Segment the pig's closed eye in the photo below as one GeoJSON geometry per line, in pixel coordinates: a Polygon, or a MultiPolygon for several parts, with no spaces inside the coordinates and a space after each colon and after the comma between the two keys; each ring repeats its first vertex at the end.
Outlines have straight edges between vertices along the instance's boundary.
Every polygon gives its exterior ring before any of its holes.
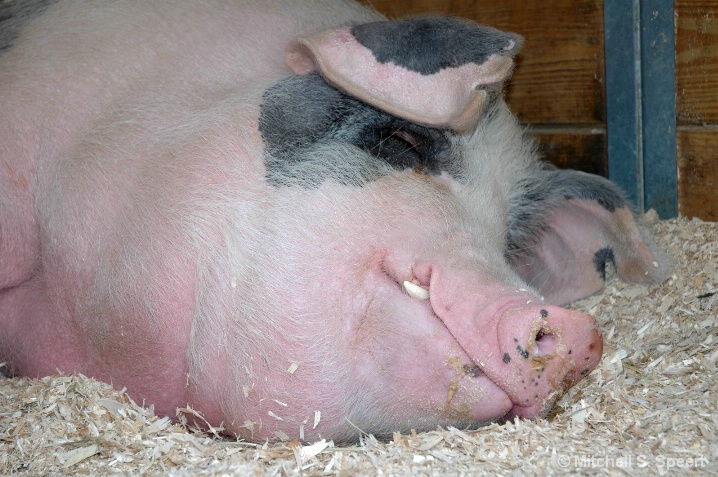
{"type": "Polygon", "coordinates": [[[427,138],[415,134],[406,130],[385,128],[374,131],[370,138],[369,144],[366,150],[376,157],[381,159],[398,169],[412,168],[421,171],[425,168],[426,159],[425,155],[427,138]]]}

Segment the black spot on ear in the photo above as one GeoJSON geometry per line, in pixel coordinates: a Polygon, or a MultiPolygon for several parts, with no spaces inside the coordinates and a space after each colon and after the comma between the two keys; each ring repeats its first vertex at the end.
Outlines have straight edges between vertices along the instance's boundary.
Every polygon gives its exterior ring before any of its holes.
{"type": "Polygon", "coordinates": [[[504,353],[503,358],[503,362],[507,364],[511,362],[511,358],[509,354],[510,353],[504,353]]]}
{"type": "Polygon", "coordinates": [[[615,258],[614,253],[612,249],[607,247],[599,250],[594,254],[593,258],[593,262],[596,270],[605,282],[606,276],[606,264],[609,262],[614,263],[615,258]]]}
{"type": "Polygon", "coordinates": [[[503,32],[488,26],[478,24],[464,19],[437,16],[404,19],[369,23],[353,27],[351,31],[359,43],[371,50],[377,61],[384,64],[390,62],[424,75],[431,75],[445,68],[457,67],[469,63],[483,64],[491,54],[498,53],[512,58],[522,45],[522,39],[519,35],[503,32]]]}
{"type": "Polygon", "coordinates": [[[629,206],[621,190],[614,184],[602,177],[578,171],[568,170],[561,170],[550,164],[542,164],[536,174],[518,183],[515,188],[522,193],[510,204],[508,231],[505,254],[509,258],[533,247],[550,220],[551,211],[562,206],[562,201],[575,199],[595,202],[607,211],[611,212],[629,206]]]}
{"type": "Polygon", "coordinates": [[[525,359],[528,359],[529,355],[528,351],[523,349],[520,345],[517,345],[516,349],[519,355],[525,359]]]}
{"type": "Polygon", "coordinates": [[[567,200],[572,199],[579,199],[596,202],[609,212],[613,212],[617,209],[625,207],[627,203],[623,194],[615,185],[603,177],[579,171],[556,169],[554,165],[545,164],[544,169],[548,175],[546,176],[548,180],[546,185],[548,193],[547,198],[559,196],[567,200]]]}

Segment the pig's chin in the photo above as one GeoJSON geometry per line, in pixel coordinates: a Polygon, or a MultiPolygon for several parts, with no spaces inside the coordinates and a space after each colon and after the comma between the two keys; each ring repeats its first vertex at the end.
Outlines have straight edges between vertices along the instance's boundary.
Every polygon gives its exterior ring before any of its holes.
{"type": "Polygon", "coordinates": [[[433,336],[436,351],[451,349],[450,354],[461,357],[462,367],[462,379],[467,380],[462,384],[473,389],[470,393],[477,396],[473,401],[466,403],[462,412],[457,414],[449,413],[459,423],[479,426],[519,416],[524,417],[534,417],[545,414],[541,405],[523,407],[512,400],[510,394],[486,374],[477,363],[473,362],[468,351],[461,346],[444,323],[435,312],[430,299],[426,294],[426,289],[419,285],[415,286],[402,282],[381,266],[381,273],[384,277],[384,285],[390,286],[394,290],[391,294],[403,304],[402,309],[408,313],[407,321],[418,323],[429,323],[438,330],[438,335],[433,336]]]}

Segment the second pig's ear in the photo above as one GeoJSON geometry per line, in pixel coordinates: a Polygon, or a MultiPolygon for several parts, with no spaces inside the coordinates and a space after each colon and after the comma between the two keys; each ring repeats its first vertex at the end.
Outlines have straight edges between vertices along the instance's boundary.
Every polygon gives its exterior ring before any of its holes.
{"type": "Polygon", "coordinates": [[[650,284],[659,283],[667,276],[670,266],[643,228],[617,187],[603,177],[570,170],[559,170],[547,166],[541,179],[533,184],[533,189],[519,200],[523,202],[513,209],[524,211],[510,219],[507,257],[516,272],[530,285],[539,291],[549,303],[564,304],[594,294],[603,288],[606,276],[605,267],[612,262],[618,275],[627,282],[650,284]]]}
{"type": "Polygon", "coordinates": [[[297,39],[287,49],[286,63],[295,74],[305,74],[318,70],[326,81],[350,95],[398,117],[417,123],[464,132],[474,130],[487,99],[486,88],[502,84],[510,75],[514,64],[513,59],[524,41],[519,35],[504,32],[463,19],[444,17],[423,17],[390,21],[384,21],[335,29],[297,39]]]}

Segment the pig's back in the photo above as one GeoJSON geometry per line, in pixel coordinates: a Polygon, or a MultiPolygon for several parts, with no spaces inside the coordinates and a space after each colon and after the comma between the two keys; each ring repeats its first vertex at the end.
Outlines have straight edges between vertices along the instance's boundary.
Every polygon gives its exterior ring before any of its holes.
{"type": "MultiPolygon", "coordinates": [[[[3,269],[0,273],[0,290],[22,283],[34,273],[40,248],[36,211],[43,201],[54,206],[69,200],[67,191],[97,189],[105,198],[111,195],[103,183],[137,185],[137,178],[127,176],[144,169],[133,162],[144,161],[153,153],[151,145],[164,135],[164,142],[171,140],[170,131],[215,114],[220,99],[234,95],[234,102],[247,110],[237,112],[238,121],[246,121],[244,134],[252,136],[251,126],[262,90],[277,78],[291,73],[284,63],[284,47],[295,36],[340,24],[366,21],[380,16],[354,4],[333,0],[305,2],[283,1],[215,1],[177,2],[170,0],[67,1],[49,2],[35,0],[3,5],[0,27],[0,140],[0,222],[11,240],[0,243],[3,269]],[[78,157],[92,158],[105,163],[85,175],[86,182],[76,180],[77,168],[86,163],[78,157]],[[122,131],[123,125],[142,124],[133,130],[122,131]],[[130,150],[133,140],[145,150],[130,150]],[[128,150],[118,152],[118,143],[128,150]]],[[[100,220],[92,215],[93,207],[82,217],[70,217],[84,227],[100,220]]],[[[244,157],[260,159],[256,144],[247,146],[244,157]]],[[[260,162],[248,177],[262,173],[260,162]]]]}
{"type": "Polygon", "coordinates": [[[181,3],[161,0],[150,2],[130,1],[70,1],[54,3],[16,28],[6,23],[2,28],[14,32],[5,36],[9,43],[0,52],[0,100],[4,106],[0,112],[0,126],[3,137],[18,138],[3,149],[3,154],[11,153],[31,159],[38,156],[48,157],[72,140],[75,132],[80,131],[114,103],[127,102],[124,98],[155,87],[178,94],[235,88],[247,83],[266,82],[268,78],[290,73],[284,64],[284,50],[288,41],[299,34],[323,29],[332,25],[365,20],[377,15],[357,6],[335,1],[313,1],[314,9],[305,2],[280,1],[252,2],[202,1],[181,3]]]}

